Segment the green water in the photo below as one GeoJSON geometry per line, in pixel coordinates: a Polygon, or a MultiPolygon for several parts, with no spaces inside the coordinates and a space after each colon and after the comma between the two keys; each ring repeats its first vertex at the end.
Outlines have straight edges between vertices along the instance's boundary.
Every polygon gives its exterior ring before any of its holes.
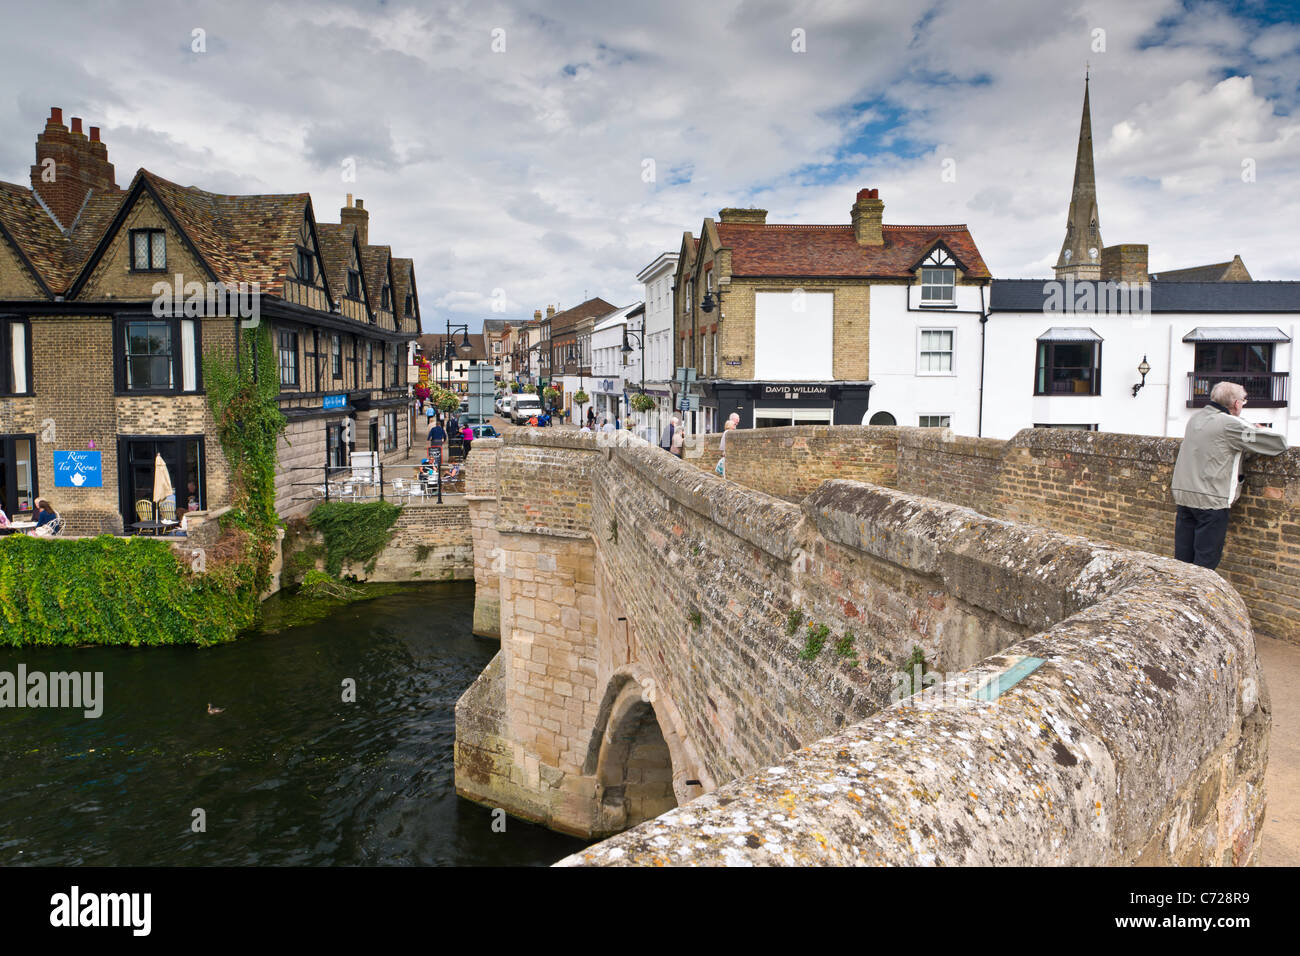
{"type": "Polygon", "coordinates": [[[492,812],[455,796],[452,762],[455,702],[493,656],[497,644],[471,636],[473,589],[468,583],[385,587],[377,597],[341,607],[274,598],[267,603],[264,628],[231,644],[206,649],[113,647],[0,649],[0,671],[98,671],[103,673],[103,716],[88,720],[80,709],[0,709],[0,865],[546,865],[582,847],[581,842],[508,818],[504,832],[494,832],[492,812]],[[356,703],[343,702],[343,680],[356,682],[356,703]],[[195,808],[206,814],[206,832],[192,832],[195,808]]]}

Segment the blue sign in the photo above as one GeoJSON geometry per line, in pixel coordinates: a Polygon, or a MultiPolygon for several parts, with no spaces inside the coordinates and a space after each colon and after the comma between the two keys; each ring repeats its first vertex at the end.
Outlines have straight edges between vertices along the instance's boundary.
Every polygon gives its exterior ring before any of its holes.
{"type": "Polygon", "coordinates": [[[346,392],[341,394],[325,395],[323,399],[322,409],[342,408],[346,406],[347,398],[346,392]]]}
{"type": "Polygon", "coordinates": [[[71,488],[86,487],[101,488],[103,484],[101,451],[59,451],[53,451],[55,487],[71,488]]]}

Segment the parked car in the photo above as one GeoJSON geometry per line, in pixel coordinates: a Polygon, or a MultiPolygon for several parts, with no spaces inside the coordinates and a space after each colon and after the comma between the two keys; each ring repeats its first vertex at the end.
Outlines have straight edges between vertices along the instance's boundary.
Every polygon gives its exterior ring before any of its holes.
{"type": "Polygon", "coordinates": [[[475,440],[482,438],[495,438],[500,436],[493,426],[489,424],[484,423],[482,424],[475,424],[471,426],[473,435],[475,440]]]}

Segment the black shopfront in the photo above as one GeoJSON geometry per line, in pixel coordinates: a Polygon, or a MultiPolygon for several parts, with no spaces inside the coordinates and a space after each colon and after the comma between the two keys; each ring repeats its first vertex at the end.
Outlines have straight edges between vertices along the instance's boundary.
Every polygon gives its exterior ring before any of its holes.
{"type": "Polygon", "coordinates": [[[767,382],[715,380],[698,383],[704,405],[716,405],[714,420],[719,430],[732,413],[739,414],[741,428],[786,426],[809,424],[860,425],[867,411],[869,393],[873,383],[868,381],[800,382],[767,382]]]}

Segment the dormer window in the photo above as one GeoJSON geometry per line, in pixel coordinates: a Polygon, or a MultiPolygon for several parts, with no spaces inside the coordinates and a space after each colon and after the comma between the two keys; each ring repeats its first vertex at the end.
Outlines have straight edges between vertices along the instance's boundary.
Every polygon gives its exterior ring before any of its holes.
{"type": "Polygon", "coordinates": [[[166,267],[166,251],[165,234],[164,230],[146,229],[130,230],[131,248],[131,267],[133,271],[164,271],[166,267]]]}
{"type": "Polygon", "coordinates": [[[952,306],[955,302],[955,275],[957,263],[942,245],[937,245],[921,263],[921,306],[952,306]]]}
{"type": "Polygon", "coordinates": [[[347,296],[355,299],[360,297],[360,274],[355,270],[349,270],[347,277],[347,296]]]}
{"type": "Polygon", "coordinates": [[[405,298],[404,309],[404,313],[407,317],[411,317],[413,314],[413,296],[408,293],[405,298]]]}
{"type": "Polygon", "coordinates": [[[310,284],[314,283],[314,257],[310,251],[301,247],[297,249],[297,275],[299,280],[305,283],[310,284]]]}
{"type": "Polygon", "coordinates": [[[390,289],[386,284],[381,291],[381,308],[387,311],[390,307],[390,289]]]}

